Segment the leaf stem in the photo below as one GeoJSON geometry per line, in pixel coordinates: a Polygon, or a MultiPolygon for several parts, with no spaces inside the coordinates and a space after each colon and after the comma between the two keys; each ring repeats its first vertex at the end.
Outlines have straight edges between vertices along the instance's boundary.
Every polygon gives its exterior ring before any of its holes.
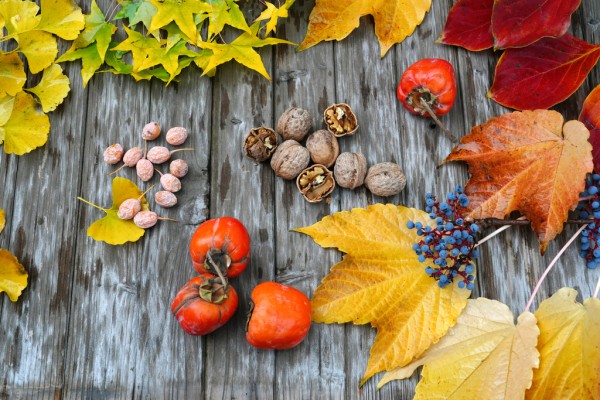
{"type": "Polygon", "coordinates": [[[524,312],[528,312],[537,293],[542,283],[550,271],[556,263],[560,257],[566,250],[568,247],[587,226],[587,224],[580,227],[579,229],[560,250],[545,270],[540,278],[537,283],[525,308],[524,312]]]}
{"type": "Polygon", "coordinates": [[[595,298],[597,298],[599,294],[600,290],[600,277],[599,277],[595,290],[592,297],[595,298]]]}
{"type": "Polygon", "coordinates": [[[90,202],[80,197],[77,197],[77,199],[85,203],[86,204],[96,208],[103,211],[103,212],[108,213],[109,210],[105,209],[90,202]]]}
{"type": "Polygon", "coordinates": [[[444,132],[448,137],[451,141],[456,142],[457,140],[455,136],[452,133],[441,121],[436,115],[431,108],[424,99],[421,98],[420,101],[421,105],[426,109],[429,115],[444,132]]]}

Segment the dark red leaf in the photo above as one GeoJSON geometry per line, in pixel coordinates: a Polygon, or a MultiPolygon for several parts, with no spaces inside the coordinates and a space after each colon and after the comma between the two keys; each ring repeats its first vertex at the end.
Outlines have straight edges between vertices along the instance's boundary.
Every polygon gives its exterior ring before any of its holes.
{"type": "Polygon", "coordinates": [[[492,9],[494,4],[494,0],[459,0],[451,9],[442,33],[438,39],[437,43],[460,46],[473,51],[483,50],[492,47],[494,40],[492,34],[491,27],[492,9]]]}
{"type": "Polygon", "coordinates": [[[590,133],[589,141],[592,145],[592,151],[594,166],[594,170],[596,173],[600,173],[600,85],[598,85],[587,97],[584,102],[582,110],[579,116],[579,121],[583,122],[585,126],[589,129],[590,133]]]}
{"type": "Polygon", "coordinates": [[[579,6],[582,0],[495,0],[492,16],[492,30],[495,40],[495,48],[523,47],[533,43],[544,37],[558,37],[563,35],[567,30],[570,24],[571,15],[579,6]]]}
{"type": "Polygon", "coordinates": [[[546,109],[568,98],[583,82],[600,57],[600,45],[593,45],[566,33],[561,38],[545,38],[525,48],[507,49],[499,60],[495,73],[494,82],[487,96],[504,106],[520,110],[546,109]]]}

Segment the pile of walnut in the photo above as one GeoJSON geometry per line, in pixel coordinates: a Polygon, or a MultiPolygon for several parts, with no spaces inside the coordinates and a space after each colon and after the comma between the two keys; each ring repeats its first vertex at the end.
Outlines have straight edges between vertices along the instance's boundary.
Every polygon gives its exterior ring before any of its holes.
{"type": "Polygon", "coordinates": [[[406,179],[401,167],[395,163],[387,162],[376,164],[367,169],[367,162],[365,156],[359,153],[347,152],[340,154],[337,138],[354,134],[358,128],[357,118],[348,104],[341,103],[332,105],[325,110],[323,116],[327,130],[322,129],[313,132],[307,138],[304,147],[301,143],[312,127],[312,118],[308,111],[297,107],[288,108],[278,120],[277,129],[284,141],[278,145],[278,137],[274,130],[266,127],[252,128],[244,140],[243,149],[245,156],[260,163],[271,158],[270,164],[276,175],[288,180],[296,179],[296,185],[306,200],[312,203],[318,202],[327,197],[334,189],[336,184],[343,188],[354,189],[364,184],[373,194],[385,197],[397,194],[405,187],[406,179]],[[330,169],[334,165],[333,174],[330,169]],[[311,159],[314,164],[309,166],[311,159]]]}
{"type": "MultiPolygon", "coordinates": [[[[155,171],[160,174],[160,183],[163,189],[154,194],[155,203],[164,208],[171,208],[177,204],[176,193],[181,190],[181,179],[189,172],[188,164],[182,159],[175,159],[169,163],[169,173],[163,173],[154,167],[170,160],[172,154],[181,151],[194,150],[190,148],[171,150],[162,146],[155,146],[146,151],[147,141],[152,141],[158,138],[161,132],[159,124],[153,121],[145,125],[142,130],[142,137],[145,142],[144,150],[138,146],[125,151],[121,144],[113,144],[104,151],[104,162],[113,165],[123,161],[123,165],[112,173],[113,174],[125,167],[135,167],[138,177],[145,182],[149,181],[154,175],[155,171]]],[[[170,145],[177,146],[182,145],[188,137],[188,129],[181,127],[175,127],[168,130],[166,134],[166,140],[170,145]]],[[[133,218],[137,225],[146,229],[148,224],[140,220],[139,225],[134,218],[139,214],[135,211],[129,218],[129,213],[119,213],[119,217],[123,219],[129,219],[133,218]]],[[[154,218],[153,226],[158,218],[154,218]]],[[[133,211],[138,209],[134,207],[133,211]]]]}

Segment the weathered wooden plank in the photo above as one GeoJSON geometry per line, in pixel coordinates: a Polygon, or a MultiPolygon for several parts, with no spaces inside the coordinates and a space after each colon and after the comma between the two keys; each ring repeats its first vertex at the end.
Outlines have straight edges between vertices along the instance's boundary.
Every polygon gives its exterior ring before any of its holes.
{"type": "MultiPolygon", "coordinates": [[[[210,217],[232,216],[242,221],[247,228],[251,238],[251,261],[246,270],[231,282],[239,296],[238,311],[225,326],[206,338],[206,353],[204,365],[204,381],[207,399],[268,399],[273,398],[273,379],[275,372],[274,356],[271,352],[255,349],[246,342],[244,330],[251,291],[259,283],[274,278],[274,248],[276,243],[273,187],[274,179],[272,173],[261,165],[257,165],[242,155],[241,149],[243,140],[250,128],[269,124],[273,117],[272,84],[256,73],[248,70],[234,62],[221,67],[213,81],[211,165],[211,196],[210,217]]],[[[272,75],[272,48],[263,48],[260,52],[267,71],[272,75]]],[[[257,15],[257,3],[252,9],[246,8],[247,15],[257,15]]]]}
{"type": "MultiPolygon", "coordinates": [[[[311,225],[327,215],[339,211],[340,195],[338,188],[330,196],[330,204],[325,201],[314,204],[306,202],[297,188],[295,180],[289,182],[277,177],[275,186],[277,243],[276,254],[277,281],[293,286],[310,297],[322,278],[333,264],[340,260],[340,255],[333,251],[323,251],[307,236],[290,231],[294,228],[311,225]]],[[[327,326],[323,324],[313,324],[307,337],[301,344],[290,350],[276,352],[276,377],[275,384],[276,398],[287,399],[318,398],[345,398],[345,382],[344,361],[346,357],[343,326],[327,326]]],[[[275,48],[276,72],[274,95],[276,100],[273,127],[285,110],[293,105],[309,110],[313,118],[313,126],[310,133],[323,128],[323,112],[328,106],[336,101],[335,94],[334,52],[332,43],[324,43],[302,52],[295,51],[293,47],[279,47],[275,48]]],[[[277,32],[289,40],[300,43],[305,35],[308,16],[314,5],[313,1],[295,4],[288,22],[277,32]]]]}

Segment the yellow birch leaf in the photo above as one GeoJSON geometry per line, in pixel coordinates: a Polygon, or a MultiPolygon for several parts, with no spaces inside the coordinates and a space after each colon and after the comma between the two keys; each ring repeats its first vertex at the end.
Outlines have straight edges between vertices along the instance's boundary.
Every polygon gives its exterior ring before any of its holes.
{"type": "Polygon", "coordinates": [[[550,298],[541,303],[535,314],[540,330],[538,346],[540,353],[540,368],[534,371],[533,384],[526,394],[526,400],[541,400],[552,399],[573,400],[577,399],[596,400],[600,399],[600,300],[593,298],[589,298],[582,304],[576,301],[577,293],[573,288],[562,288],[550,298]]]}
{"type": "MultiPolygon", "coordinates": [[[[4,140],[4,151],[7,153],[14,153],[18,155],[22,155],[31,151],[43,145],[47,142],[50,126],[49,120],[48,116],[38,109],[38,105],[32,96],[24,92],[19,92],[14,98],[14,102],[12,106],[12,111],[6,123],[0,126],[0,145],[4,140]]],[[[3,106],[6,102],[0,99],[0,121],[2,117],[3,106]]]]}
{"type": "Polygon", "coordinates": [[[63,102],[70,90],[70,82],[68,77],[64,75],[61,67],[57,64],[53,64],[44,70],[40,83],[36,86],[26,90],[36,95],[40,101],[44,112],[47,113],[54,110],[63,102]]]}
{"type": "Polygon", "coordinates": [[[458,288],[458,282],[443,289],[424,272],[426,265],[419,262],[412,246],[420,240],[415,231],[407,228],[407,221],[421,221],[424,226],[435,227],[435,222],[423,211],[400,206],[376,204],[365,209],[355,209],[334,214],[311,226],[296,230],[311,236],[321,247],[335,247],[346,253],[342,262],[335,265],[316,290],[312,299],[312,317],[315,322],[364,324],[369,323],[378,330],[362,383],[378,372],[391,369],[408,364],[440,339],[454,323],[465,306],[470,290],[458,288]]]}
{"type": "Polygon", "coordinates": [[[444,399],[463,400],[481,399],[494,400],[522,399],[527,388],[531,386],[533,371],[539,364],[539,354],[536,348],[537,339],[540,332],[533,314],[528,311],[520,315],[515,326],[513,314],[504,303],[483,298],[470,300],[454,327],[436,344],[423,354],[421,358],[406,366],[386,373],[378,385],[378,389],[390,380],[409,378],[418,367],[423,366],[422,378],[416,388],[415,399],[440,400],[444,399]]]}
{"type": "Polygon", "coordinates": [[[348,36],[354,29],[358,27],[360,18],[369,14],[373,16],[375,24],[375,32],[379,40],[382,58],[394,44],[402,42],[405,38],[413,33],[415,29],[423,20],[431,5],[431,0],[317,0],[315,6],[310,14],[306,37],[300,45],[299,50],[307,49],[322,41],[341,40],[348,36]]]}
{"type": "Polygon", "coordinates": [[[42,31],[35,30],[20,34],[15,38],[19,45],[17,51],[22,52],[27,59],[29,68],[32,73],[38,73],[52,64],[56,58],[58,52],[57,39],[49,33],[42,31]]]}
{"type": "Polygon", "coordinates": [[[37,29],[52,33],[66,40],[73,40],[77,38],[81,30],[84,29],[85,23],[84,16],[80,7],[71,0],[41,0],[41,20],[37,29]]]}
{"type": "Polygon", "coordinates": [[[16,52],[8,53],[0,53],[0,95],[7,94],[11,96],[14,96],[21,91],[26,81],[26,75],[22,61],[16,52]]]}
{"type": "Polygon", "coordinates": [[[5,214],[4,210],[0,209],[0,232],[1,234],[5,226],[6,221],[5,218],[5,214]]]}
{"type": "Polygon", "coordinates": [[[0,293],[5,291],[9,298],[12,302],[16,302],[22,291],[26,288],[28,275],[24,267],[19,262],[15,256],[11,254],[8,250],[0,249],[0,293]]]}
{"type": "Polygon", "coordinates": [[[112,195],[113,203],[110,209],[105,209],[87,201],[81,198],[77,198],[87,204],[106,212],[106,216],[94,222],[87,230],[87,235],[98,241],[103,241],[111,245],[121,245],[127,242],[135,242],[141,238],[144,234],[145,230],[136,226],[132,220],[123,220],[119,218],[117,214],[121,203],[128,199],[140,199],[142,210],[149,210],[149,205],[142,192],[135,183],[125,178],[119,177],[113,178],[112,189],[112,195]]]}

